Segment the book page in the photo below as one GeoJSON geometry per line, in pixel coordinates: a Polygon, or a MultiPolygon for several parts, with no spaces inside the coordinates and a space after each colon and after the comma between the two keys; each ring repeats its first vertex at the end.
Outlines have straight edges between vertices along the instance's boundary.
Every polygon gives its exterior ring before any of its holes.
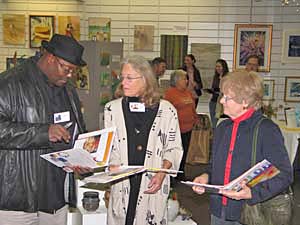
{"type": "Polygon", "coordinates": [[[77,140],[76,140],[73,148],[68,150],[54,152],[52,153],[41,155],[41,157],[47,160],[57,166],[60,167],[77,166],[94,168],[107,166],[111,150],[116,129],[112,127],[113,128],[109,128],[87,133],[79,135],[77,140]]]}
{"type": "Polygon", "coordinates": [[[205,192],[210,193],[219,193],[222,188],[224,188],[224,186],[220,185],[203,184],[193,182],[189,181],[182,181],[180,182],[189,186],[196,186],[201,187],[205,189],[205,192]]]}
{"type": "Polygon", "coordinates": [[[97,163],[92,159],[89,153],[81,149],[71,149],[67,150],[50,153],[50,154],[41,155],[41,157],[59,167],[65,167],[76,166],[81,165],[79,166],[84,167],[96,168],[98,167],[97,163]]]}

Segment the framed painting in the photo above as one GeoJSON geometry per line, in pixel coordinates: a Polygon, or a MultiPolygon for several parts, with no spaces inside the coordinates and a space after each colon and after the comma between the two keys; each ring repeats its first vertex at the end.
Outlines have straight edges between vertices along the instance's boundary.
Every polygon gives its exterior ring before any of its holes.
{"type": "Polygon", "coordinates": [[[111,39],[111,19],[109,18],[100,17],[96,18],[88,18],[88,36],[89,40],[100,41],[105,41],[109,42],[111,39]]]}
{"type": "Polygon", "coordinates": [[[300,77],[286,77],[285,80],[285,89],[284,100],[287,102],[300,102],[300,77]]]}
{"type": "Polygon", "coordinates": [[[164,58],[166,60],[168,68],[172,70],[177,68],[182,67],[184,60],[185,55],[187,54],[188,46],[188,36],[186,35],[161,35],[160,57],[164,58]]]}
{"type": "Polygon", "coordinates": [[[263,83],[263,88],[264,92],[263,96],[263,100],[265,100],[269,101],[274,100],[274,91],[275,81],[273,80],[264,80],[263,83]]]}
{"type": "Polygon", "coordinates": [[[25,43],[25,15],[11,14],[3,14],[3,40],[4,44],[19,45],[24,45],[25,43]]]}
{"type": "Polygon", "coordinates": [[[80,39],[80,17],[78,16],[58,16],[58,33],[60,34],[69,36],[75,38],[78,42],[80,39]]]}
{"type": "Polygon", "coordinates": [[[154,41],[154,26],[150,25],[135,25],[134,36],[134,51],[153,51],[154,41]]]}
{"type": "Polygon", "coordinates": [[[271,52],[272,40],[272,25],[252,24],[235,24],[234,43],[233,68],[233,70],[237,70],[244,69],[246,64],[247,58],[252,55],[257,55],[259,58],[259,65],[260,63],[259,71],[268,72],[270,71],[271,52]]]}
{"type": "Polygon", "coordinates": [[[39,48],[41,45],[42,40],[44,40],[49,41],[54,33],[55,24],[54,23],[54,16],[36,15],[30,15],[29,18],[29,25],[30,33],[29,31],[30,48],[39,48]]]}
{"type": "Polygon", "coordinates": [[[283,39],[282,48],[282,62],[285,63],[300,63],[300,29],[296,30],[286,30],[283,32],[283,36],[282,41],[283,39]]]}

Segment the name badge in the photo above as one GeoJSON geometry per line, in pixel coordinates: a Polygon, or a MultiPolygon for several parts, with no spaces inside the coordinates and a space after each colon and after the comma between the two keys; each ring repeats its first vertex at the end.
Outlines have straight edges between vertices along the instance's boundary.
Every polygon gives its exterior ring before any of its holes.
{"type": "Polygon", "coordinates": [[[129,104],[129,108],[131,112],[145,112],[145,107],[144,103],[136,102],[130,102],[129,104]]]}
{"type": "Polygon", "coordinates": [[[56,113],[54,115],[54,121],[55,125],[57,123],[67,122],[70,121],[70,112],[68,111],[64,112],[56,113]]]}

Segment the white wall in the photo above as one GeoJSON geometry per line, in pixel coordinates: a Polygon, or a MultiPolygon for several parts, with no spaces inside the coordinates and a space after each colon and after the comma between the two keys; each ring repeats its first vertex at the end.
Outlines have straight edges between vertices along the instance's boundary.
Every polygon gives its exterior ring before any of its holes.
{"type": "Polygon", "coordinates": [[[25,54],[30,55],[34,54],[34,50],[29,49],[29,32],[28,19],[30,14],[41,15],[76,15],[81,17],[81,40],[87,40],[87,21],[89,17],[110,17],[112,21],[111,24],[111,37],[112,41],[119,41],[122,37],[124,40],[124,55],[133,54],[133,41],[134,25],[155,25],[154,48],[154,52],[138,52],[136,53],[144,56],[149,59],[159,56],[160,44],[160,35],[172,32],[174,25],[186,26],[189,37],[189,43],[221,43],[221,57],[228,61],[230,67],[232,66],[233,50],[234,24],[239,23],[244,23],[273,24],[273,33],[271,63],[271,73],[261,75],[275,80],[275,94],[276,104],[282,103],[284,96],[284,88],[285,76],[300,76],[300,65],[296,64],[281,64],[281,56],[282,34],[283,29],[299,29],[300,16],[295,7],[282,7],[279,0],[252,0],[253,7],[251,11],[251,0],[140,0],[85,0],[81,1],[69,0],[62,1],[58,0],[4,0],[0,1],[0,71],[5,70],[5,57],[12,56],[17,49],[19,55],[25,54]],[[26,14],[26,42],[25,46],[4,45],[2,31],[2,13],[22,14],[26,14]]]}

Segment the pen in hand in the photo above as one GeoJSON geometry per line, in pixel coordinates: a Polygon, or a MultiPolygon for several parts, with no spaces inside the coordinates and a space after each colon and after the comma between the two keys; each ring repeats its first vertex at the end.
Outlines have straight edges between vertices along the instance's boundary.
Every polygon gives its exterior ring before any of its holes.
{"type": "Polygon", "coordinates": [[[70,128],[72,126],[73,122],[70,122],[64,125],[65,130],[66,129],[70,128]]]}

